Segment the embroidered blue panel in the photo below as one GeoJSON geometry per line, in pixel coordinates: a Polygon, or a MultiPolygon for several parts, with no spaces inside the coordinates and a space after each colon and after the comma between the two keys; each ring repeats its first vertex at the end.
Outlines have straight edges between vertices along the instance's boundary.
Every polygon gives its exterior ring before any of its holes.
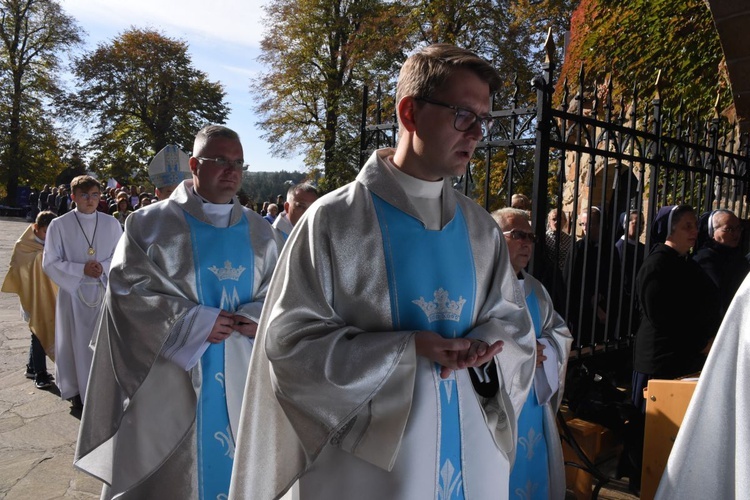
{"type": "MultiPolygon", "coordinates": [[[[544,428],[544,407],[539,405],[533,385],[519,416],[518,427],[518,442],[516,458],[510,477],[510,499],[529,500],[549,500],[549,476],[548,453],[544,428]]],[[[533,290],[526,298],[527,307],[530,313],[537,339],[542,335],[542,320],[538,298],[533,290]]]]}
{"type": "MultiPolygon", "coordinates": [[[[464,215],[458,207],[452,221],[439,231],[427,230],[421,222],[373,195],[373,199],[382,235],[387,269],[393,323],[396,330],[431,330],[446,338],[461,338],[471,329],[475,306],[476,286],[474,261],[464,215]]],[[[461,438],[461,415],[455,373],[445,380],[439,378],[440,367],[436,364],[436,388],[439,404],[439,450],[436,491],[438,500],[465,499],[462,474],[463,452],[461,438]]]]}
{"type": "MultiPolygon", "coordinates": [[[[236,224],[227,228],[217,228],[198,220],[186,213],[186,219],[190,228],[199,300],[202,305],[219,308],[233,313],[239,305],[251,302],[254,276],[254,254],[248,231],[248,221],[244,217],[236,224]]],[[[227,498],[234,455],[235,444],[229,422],[224,381],[224,356],[225,342],[210,345],[201,358],[202,385],[197,407],[198,470],[200,498],[207,500],[227,498]]]]}

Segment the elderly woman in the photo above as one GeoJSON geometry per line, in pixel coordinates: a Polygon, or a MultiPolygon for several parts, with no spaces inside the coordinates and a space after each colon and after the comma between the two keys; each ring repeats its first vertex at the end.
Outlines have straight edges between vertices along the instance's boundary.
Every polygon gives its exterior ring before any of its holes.
{"type": "Polygon", "coordinates": [[[718,291],[710,279],[688,255],[695,244],[698,232],[696,215],[692,207],[685,205],[663,207],[659,210],[652,229],[652,239],[658,242],[644,262],[637,276],[636,287],[642,317],[635,341],[633,385],[632,399],[635,406],[644,412],[645,408],[642,392],[652,378],[672,379],[698,372],[702,369],[712,339],[715,335],[720,321],[718,291]]]}
{"type": "Polygon", "coordinates": [[[572,338],[562,317],[554,311],[549,294],[541,283],[523,270],[530,261],[536,236],[531,229],[528,212],[515,208],[503,208],[492,214],[505,236],[511,264],[520,281],[537,338],[537,365],[533,386],[518,418],[518,438],[515,462],[511,473],[509,498],[564,499],[566,489],[563,456],[554,416],[558,409],[563,395],[565,374],[572,338]]]}

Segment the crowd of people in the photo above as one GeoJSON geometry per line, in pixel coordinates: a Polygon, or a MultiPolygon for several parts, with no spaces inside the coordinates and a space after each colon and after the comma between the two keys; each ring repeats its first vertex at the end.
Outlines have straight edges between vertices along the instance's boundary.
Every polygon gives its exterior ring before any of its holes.
{"type": "MultiPolygon", "coordinates": [[[[126,217],[135,210],[142,208],[159,199],[155,194],[147,192],[145,186],[115,187],[108,187],[102,186],[98,203],[95,209],[99,212],[115,216],[123,224],[126,217]]],[[[57,187],[44,186],[42,190],[38,192],[32,189],[29,198],[31,208],[30,215],[34,219],[39,212],[49,211],[56,215],[63,215],[76,207],[73,197],[72,186],[63,184],[57,187]]]]}
{"type": "Polygon", "coordinates": [[[53,384],[44,355],[54,358],[61,396],[83,409],[75,465],[104,482],[102,498],[380,498],[410,499],[565,498],[565,473],[555,417],[563,398],[573,335],[596,342],[636,332],[632,401],[640,408],[643,388],[651,377],[679,377],[700,370],[720,322],[750,265],[739,253],[741,222],[727,209],[707,215],[708,240],[693,260],[688,253],[697,246],[699,220],[690,206],[662,207],[656,219],[650,252],[641,244],[642,214],[635,210],[621,214],[617,245],[606,245],[603,210],[588,206],[576,217],[583,237],[569,234],[564,211],[551,210],[544,242],[536,248],[547,256],[548,266],[536,278],[526,271],[537,241],[530,222],[531,200],[518,193],[510,206],[490,214],[451,187],[449,177],[461,175],[490,122],[489,97],[501,82],[492,66],[471,52],[444,43],[424,47],[404,61],[397,85],[398,145],[373,152],[354,182],[320,198],[314,185],[298,184],[256,212],[238,199],[245,157],[239,135],[224,126],[210,125],[197,132],[190,157],[173,145],[162,149],[148,167],[155,194],[135,187],[117,191],[86,175],[74,178],[69,189],[45,187],[37,198],[39,215],[17,242],[3,290],[18,294],[32,334],[27,374],[40,389],[53,384]],[[641,311],[621,320],[623,309],[641,311]]]}

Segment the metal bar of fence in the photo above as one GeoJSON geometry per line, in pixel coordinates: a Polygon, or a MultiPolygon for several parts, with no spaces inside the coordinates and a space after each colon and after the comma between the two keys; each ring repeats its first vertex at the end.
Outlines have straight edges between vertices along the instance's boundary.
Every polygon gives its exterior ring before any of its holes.
{"type": "MultiPolygon", "coordinates": [[[[750,192],[750,142],[747,135],[736,133],[736,124],[724,124],[718,116],[704,123],[684,114],[681,107],[674,115],[663,109],[658,82],[652,101],[639,102],[637,86],[627,111],[624,99],[619,100],[619,113],[615,113],[611,80],[607,82],[606,101],[600,104],[596,90],[587,94],[582,67],[572,100],[566,80],[562,85],[560,106],[553,106],[555,62],[550,58],[542,67],[541,75],[533,81],[536,105],[519,105],[516,90],[505,109],[495,109],[496,96],[491,97],[490,115],[500,122],[477,145],[477,159],[457,185],[469,196],[484,196],[484,205],[487,210],[510,204],[510,198],[519,182],[532,176],[532,227],[540,241],[529,268],[532,273],[541,272],[545,265],[544,241],[548,209],[556,209],[558,222],[551,253],[559,257],[562,231],[569,229],[572,243],[567,258],[569,262],[582,261],[583,269],[594,268],[593,297],[619,290],[617,300],[608,298],[604,301],[607,311],[603,336],[596,333],[596,314],[587,317],[584,311],[585,286],[573,287],[570,278],[561,282],[559,272],[552,273],[550,286],[555,290],[561,287],[562,313],[567,318],[576,317],[574,351],[580,356],[597,353],[596,345],[603,342],[605,350],[631,344],[637,315],[634,299],[636,287],[638,248],[627,245],[630,213],[635,212],[635,234],[647,253],[651,245],[651,227],[656,210],[662,205],[684,203],[694,206],[699,212],[717,208],[730,208],[743,220],[750,209],[746,198],[750,192]],[[601,225],[609,230],[602,233],[600,246],[588,248],[588,234],[578,246],[574,244],[582,210],[596,205],[601,207],[601,225]],[[484,181],[475,186],[472,181],[472,168],[484,170],[484,181]],[[500,161],[505,161],[504,172],[499,182],[493,171],[500,161]],[[617,254],[618,235],[623,233],[623,254],[617,254]],[[564,215],[569,215],[569,226],[563,227],[564,215]],[[550,181],[556,182],[555,189],[550,189],[550,181]]],[[[360,164],[366,160],[371,147],[394,146],[398,127],[394,116],[389,122],[382,122],[383,97],[379,86],[375,106],[370,105],[365,86],[360,133],[360,164]],[[368,114],[375,111],[375,123],[368,123],[368,114]]],[[[548,264],[559,271],[558,260],[548,264]]]]}

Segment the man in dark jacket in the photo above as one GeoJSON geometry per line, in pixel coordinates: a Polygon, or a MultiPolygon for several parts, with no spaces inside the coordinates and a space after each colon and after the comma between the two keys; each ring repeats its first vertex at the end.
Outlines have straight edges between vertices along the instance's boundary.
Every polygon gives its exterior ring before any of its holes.
{"type": "Polygon", "coordinates": [[[615,338],[617,326],[616,322],[619,296],[619,260],[611,258],[611,249],[606,243],[607,239],[603,237],[602,216],[599,207],[592,207],[579,214],[579,224],[583,230],[585,237],[575,242],[569,254],[564,273],[565,284],[569,287],[570,294],[566,317],[574,337],[584,344],[610,341],[615,338]]]}

